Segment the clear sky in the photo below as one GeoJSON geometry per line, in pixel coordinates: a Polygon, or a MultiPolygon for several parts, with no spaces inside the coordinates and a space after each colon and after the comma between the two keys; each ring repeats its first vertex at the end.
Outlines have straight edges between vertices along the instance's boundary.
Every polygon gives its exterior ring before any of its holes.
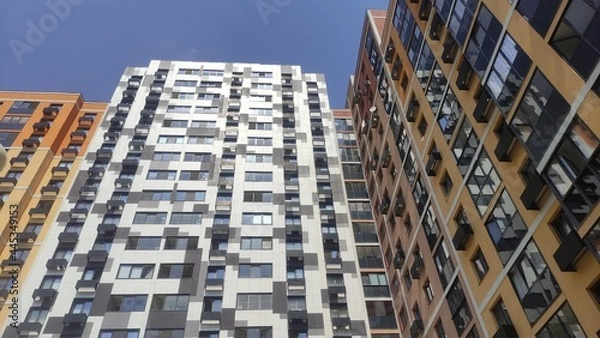
{"type": "Polygon", "coordinates": [[[389,0],[113,0],[0,0],[0,90],[25,90],[81,92],[87,101],[108,101],[112,94],[124,69],[129,66],[146,66],[151,59],[178,60],[248,62],[302,65],[304,72],[326,73],[331,107],[342,107],[349,77],[354,71],[364,15],[367,8],[386,9],[389,0]]]}

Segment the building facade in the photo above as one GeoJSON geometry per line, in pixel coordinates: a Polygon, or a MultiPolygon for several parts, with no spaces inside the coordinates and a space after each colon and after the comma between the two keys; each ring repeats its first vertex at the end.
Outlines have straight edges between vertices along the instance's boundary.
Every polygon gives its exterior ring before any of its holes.
{"type": "Polygon", "coordinates": [[[355,147],[352,124],[341,123],[350,117],[348,111],[338,123],[329,107],[324,76],[305,73],[297,66],[248,64],[152,61],[148,67],[129,68],[124,72],[72,186],[22,287],[23,298],[20,305],[22,315],[17,329],[7,329],[5,336],[36,335],[43,337],[351,337],[397,338],[397,325],[380,250],[358,158],[352,159],[352,169],[347,174],[337,151],[346,146],[355,147]],[[336,138],[337,123],[340,128],[341,139],[336,138]]]}
{"type": "Polygon", "coordinates": [[[65,199],[74,180],[77,169],[82,162],[91,138],[99,124],[107,105],[106,103],[85,102],[80,94],[59,93],[11,92],[1,91],[0,96],[0,142],[7,152],[8,163],[0,173],[0,218],[1,222],[0,255],[1,266],[0,281],[0,318],[7,319],[13,310],[8,309],[16,303],[13,299],[22,288],[22,283],[29,278],[32,272],[33,263],[39,256],[41,246],[50,230],[61,203],[65,199]]]}
{"type": "Polygon", "coordinates": [[[387,270],[402,337],[595,337],[600,334],[600,207],[596,206],[600,193],[599,143],[600,125],[594,115],[600,107],[600,75],[598,32],[600,9],[597,2],[584,0],[559,1],[391,0],[386,16],[379,12],[367,12],[356,70],[349,87],[347,107],[351,110],[384,258],[394,262],[387,270]]]}

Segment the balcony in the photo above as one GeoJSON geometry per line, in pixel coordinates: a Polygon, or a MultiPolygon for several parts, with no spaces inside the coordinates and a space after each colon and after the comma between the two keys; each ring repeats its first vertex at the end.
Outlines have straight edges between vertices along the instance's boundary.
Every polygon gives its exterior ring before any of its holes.
{"type": "Polygon", "coordinates": [[[77,233],[67,232],[63,232],[61,233],[60,233],[58,238],[60,244],[73,244],[77,243],[79,235],[77,233]]]}
{"type": "Polygon", "coordinates": [[[423,268],[424,268],[424,262],[422,258],[419,257],[414,260],[410,270],[411,276],[414,279],[419,279],[423,268]]]}
{"type": "Polygon", "coordinates": [[[88,170],[88,177],[92,178],[93,179],[101,179],[104,175],[104,168],[100,167],[90,167],[88,170]]]}
{"type": "Polygon", "coordinates": [[[98,280],[78,280],[75,287],[78,293],[94,293],[96,290],[98,284],[98,280]]]}
{"type": "Polygon", "coordinates": [[[48,131],[50,129],[51,125],[51,123],[47,121],[42,121],[44,122],[37,122],[33,124],[34,133],[35,132],[40,132],[44,133],[48,131]]]}
{"type": "Polygon", "coordinates": [[[64,271],[68,265],[68,261],[65,259],[49,259],[47,262],[46,266],[48,270],[53,271],[64,271]]]}
{"type": "Polygon", "coordinates": [[[443,48],[442,57],[442,61],[447,64],[450,64],[454,62],[454,59],[456,55],[457,49],[457,45],[454,39],[449,35],[448,35],[444,44],[443,48]]]}
{"type": "Polygon", "coordinates": [[[117,227],[117,225],[116,224],[102,223],[98,225],[97,230],[98,234],[103,235],[113,233],[116,231],[117,227]]]}
{"type": "Polygon", "coordinates": [[[520,197],[521,201],[528,210],[538,210],[539,208],[538,203],[544,193],[546,189],[546,185],[543,179],[539,174],[535,173],[529,180],[523,192],[520,197]]]}
{"type": "Polygon", "coordinates": [[[454,246],[456,250],[465,250],[466,244],[469,238],[473,233],[472,226],[468,223],[460,223],[456,232],[453,237],[452,241],[454,246]]]}
{"type": "Polygon", "coordinates": [[[406,257],[402,249],[401,248],[397,248],[396,254],[395,254],[393,262],[394,262],[394,267],[397,269],[402,269],[406,260],[406,257]]]}
{"type": "Polygon", "coordinates": [[[53,197],[57,196],[60,190],[61,189],[57,186],[44,186],[43,188],[42,186],[41,192],[42,196],[47,197],[53,197]]]}
{"type": "Polygon", "coordinates": [[[72,143],[78,144],[82,144],[85,140],[87,136],[87,133],[83,131],[75,131],[70,134],[71,142],[72,143]]]}
{"type": "Polygon", "coordinates": [[[121,200],[108,200],[106,204],[107,206],[107,210],[111,212],[122,212],[125,206],[125,201],[121,200]]]}
{"type": "Polygon", "coordinates": [[[381,201],[379,205],[379,210],[381,214],[387,214],[388,211],[391,203],[390,198],[386,196],[381,201]]]}
{"type": "Polygon", "coordinates": [[[22,156],[16,156],[18,157],[14,157],[9,161],[12,167],[12,168],[19,169],[25,169],[28,165],[30,161],[29,158],[22,156]]]}
{"type": "Polygon", "coordinates": [[[5,259],[0,263],[0,267],[1,267],[3,271],[12,269],[12,267],[17,267],[15,266],[22,267],[24,263],[25,262],[21,259],[15,259],[17,260],[9,259],[5,259]]]}
{"type": "Polygon", "coordinates": [[[63,318],[63,325],[64,323],[62,334],[65,335],[77,335],[83,333],[84,328],[87,320],[88,315],[84,313],[76,313],[78,314],[68,313],[63,318]]]}
{"type": "Polygon", "coordinates": [[[83,116],[78,119],[79,125],[81,127],[90,127],[92,126],[94,122],[94,118],[90,116],[83,116]]]}
{"type": "Polygon", "coordinates": [[[86,256],[89,263],[105,263],[108,257],[108,253],[104,250],[90,250],[86,256]]]}
{"type": "Polygon", "coordinates": [[[421,3],[419,9],[418,16],[420,20],[427,20],[429,16],[431,9],[431,2],[429,1],[421,1],[421,3]]]}
{"type": "Polygon", "coordinates": [[[471,67],[469,63],[464,59],[463,60],[459,69],[457,78],[456,83],[457,87],[461,90],[469,90],[470,86],[470,82],[472,75],[473,72],[471,67]]]}
{"type": "Polygon", "coordinates": [[[498,159],[503,162],[510,162],[510,153],[514,146],[516,142],[516,138],[510,127],[503,123],[502,130],[499,140],[494,152],[498,159]]]}
{"type": "Polygon", "coordinates": [[[24,139],[22,142],[22,146],[26,148],[32,148],[34,149],[39,147],[40,143],[39,138],[34,137],[32,138],[24,139]]]}
{"type": "Polygon", "coordinates": [[[72,159],[78,156],[79,150],[75,148],[64,148],[63,150],[62,148],[61,154],[63,157],[72,159]]]}
{"type": "Polygon", "coordinates": [[[578,234],[577,231],[572,230],[563,240],[561,244],[555,252],[553,256],[555,260],[561,271],[566,272],[575,272],[576,270],[575,266],[584,253],[587,247],[578,234]]]}
{"type": "Polygon", "coordinates": [[[56,290],[52,289],[37,289],[33,291],[32,297],[36,303],[37,302],[52,303],[55,299],[58,292],[56,290]]]}
{"type": "Polygon", "coordinates": [[[9,177],[1,177],[0,180],[0,191],[6,191],[10,192],[16,185],[18,181],[18,179],[13,177],[7,178],[9,177]]]}
{"type": "Polygon", "coordinates": [[[41,332],[43,326],[42,323],[38,322],[23,322],[18,325],[18,329],[17,330],[19,334],[19,337],[24,336],[24,337],[31,336],[38,336],[41,332]]]}
{"type": "Polygon", "coordinates": [[[29,214],[31,218],[40,219],[45,219],[47,216],[50,210],[50,208],[48,207],[37,207],[30,209],[29,214]]]}
{"type": "Polygon", "coordinates": [[[115,187],[117,188],[126,189],[131,188],[132,182],[133,180],[130,178],[117,178],[115,181],[115,187]]]}
{"type": "Polygon", "coordinates": [[[477,100],[477,103],[473,112],[473,115],[476,121],[480,123],[483,123],[487,122],[487,117],[488,109],[491,99],[489,95],[485,89],[480,91],[481,92],[477,100]]]}
{"type": "Polygon", "coordinates": [[[428,176],[435,176],[438,165],[441,160],[441,155],[438,150],[433,150],[435,151],[432,151],[429,158],[425,169],[428,176]]]}
{"type": "Polygon", "coordinates": [[[18,234],[18,243],[25,246],[26,245],[32,245],[36,240],[38,235],[34,232],[23,232],[18,234]]]}

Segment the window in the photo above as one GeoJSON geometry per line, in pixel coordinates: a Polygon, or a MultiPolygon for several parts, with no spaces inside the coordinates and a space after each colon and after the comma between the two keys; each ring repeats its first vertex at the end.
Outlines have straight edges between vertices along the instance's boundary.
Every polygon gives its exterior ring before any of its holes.
{"type": "MultiPolygon", "coordinates": [[[[249,112],[251,116],[252,115],[268,116],[272,116],[273,114],[273,109],[263,108],[250,108],[249,112]]],[[[268,95],[269,100],[271,99],[270,95],[269,97],[268,95]]]]}
{"type": "Polygon", "coordinates": [[[216,93],[202,93],[198,94],[198,99],[201,100],[209,100],[220,99],[220,94],[216,93]]]}
{"type": "Polygon", "coordinates": [[[432,304],[431,303],[434,297],[433,289],[429,280],[426,280],[423,286],[423,291],[427,300],[428,304],[432,304]]]}
{"type": "Polygon", "coordinates": [[[370,327],[373,329],[396,329],[397,327],[394,310],[391,301],[367,301],[366,304],[367,312],[369,320],[370,327]]]}
{"type": "Polygon", "coordinates": [[[173,92],[171,98],[176,99],[194,99],[196,95],[192,92],[173,92]]]}
{"type": "MultiPolygon", "coordinates": [[[[40,288],[43,289],[49,289],[58,290],[62,277],[60,276],[45,276],[43,280],[42,281],[40,288]]],[[[4,289],[8,289],[6,286],[4,289]]]]}
{"type": "MultiPolygon", "coordinates": [[[[251,95],[250,97],[250,101],[253,102],[271,102],[272,100],[272,96],[270,95],[251,95]]],[[[252,115],[252,110],[250,112],[252,115]]],[[[262,115],[266,115],[264,114],[259,114],[262,115]]]]}
{"type": "Polygon", "coordinates": [[[7,115],[0,120],[0,129],[21,130],[28,121],[30,117],[24,116],[13,116],[7,115]]]}
{"type": "Polygon", "coordinates": [[[249,125],[249,130],[272,130],[272,123],[262,122],[250,122],[249,125]]]}
{"type": "Polygon", "coordinates": [[[434,260],[442,286],[446,288],[454,272],[455,267],[450,257],[450,252],[447,247],[446,242],[442,240],[435,250],[434,255],[434,260]]]}
{"type": "Polygon", "coordinates": [[[359,164],[354,164],[344,163],[343,165],[342,163],[342,168],[344,176],[344,179],[364,179],[362,168],[363,167],[359,164]]]}
{"type": "Polygon", "coordinates": [[[142,193],[141,200],[150,201],[170,201],[171,197],[171,191],[157,191],[143,190],[142,193]]]}
{"type": "Polygon", "coordinates": [[[182,170],[180,174],[180,180],[195,180],[204,181],[208,180],[209,176],[209,172],[207,171],[202,171],[186,170],[182,170]]]}
{"type": "Polygon", "coordinates": [[[518,136],[524,144],[532,159],[537,165],[544,155],[550,144],[556,136],[561,125],[569,111],[570,107],[568,103],[538,69],[536,71],[522,100],[518,107],[514,117],[511,122],[512,127],[518,136]]]}
{"type": "Polygon", "coordinates": [[[272,146],[272,138],[265,138],[253,137],[249,137],[248,140],[248,145],[259,146],[272,146]]]}
{"type": "Polygon", "coordinates": [[[237,301],[236,310],[268,310],[272,309],[272,294],[237,294],[237,301]]]}
{"type": "Polygon", "coordinates": [[[190,69],[182,68],[178,70],[178,74],[183,75],[198,75],[200,74],[200,70],[198,69],[190,69]]]}
{"type": "Polygon", "coordinates": [[[272,264],[240,264],[238,272],[238,278],[272,278],[272,264]]]}
{"type": "Polygon", "coordinates": [[[163,279],[168,279],[191,278],[193,274],[193,270],[194,266],[193,264],[161,264],[159,269],[158,278],[163,279]]]}
{"type": "Polygon", "coordinates": [[[440,182],[440,185],[445,195],[448,196],[452,189],[453,185],[452,181],[448,173],[449,172],[445,172],[440,182]]]}
{"type": "Polygon", "coordinates": [[[190,113],[191,107],[192,106],[182,105],[169,105],[167,108],[167,113],[182,113],[186,114],[190,113]]]}
{"type": "Polygon", "coordinates": [[[339,146],[356,146],[356,135],[353,133],[337,133],[337,141],[339,146]]]}
{"type": "Polygon", "coordinates": [[[438,338],[446,338],[446,335],[443,327],[443,323],[441,318],[435,326],[435,331],[437,335],[438,338]]]}
{"type": "Polygon", "coordinates": [[[153,160],[156,161],[179,161],[180,159],[180,153],[178,152],[155,152],[153,155],[153,160]]]}
{"type": "Polygon", "coordinates": [[[527,232],[527,228],[520,214],[517,210],[507,191],[504,190],[496,204],[486,223],[486,227],[502,263],[506,264],[516,249],[527,232]]]}
{"type": "Polygon", "coordinates": [[[454,156],[457,162],[459,170],[463,176],[467,173],[469,166],[475,155],[475,153],[479,145],[479,140],[468,119],[464,118],[453,145],[452,150],[454,156]]]}
{"type": "Polygon", "coordinates": [[[381,251],[379,246],[361,246],[356,248],[357,249],[357,253],[359,260],[359,264],[361,268],[382,268],[384,267],[382,259],[381,251]]]}
{"type": "Polygon", "coordinates": [[[544,326],[536,335],[536,338],[567,337],[584,337],[586,336],[571,308],[567,301],[559,310],[544,326]]]}
{"type": "Polygon", "coordinates": [[[374,223],[362,222],[356,222],[352,223],[355,241],[358,243],[373,242],[378,242],[378,240],[374,223]]]}
{"type": "Polygon", "coordinates": [[[183,191],[179,190],[175,192],[175,201],[204,201],[205,199],[206,192],[204,191],[183,191]]]}
{"type": "Polygon", "coordinates": [[[140,212],[136,212],[135,216],[134,217],[133,224],[166,224],[167,213],[159,212],[161,213],[140,212]]]}
{"type": "Polygon", "coordinates": [[[159,330],[146,330],[146,332],[144,336],[144,338],[184,338],[184,329],[161,329],[159,330]]]}
{"type": "Polygon", "coordinates": [[[245,181],[248,182],[272,182],[273,180],[273,176],[272,172],[257,172],[247,171],[249,172],[245,172],[245,181]]]}
{"type": "Polygon", "coordinates": [[[154,295],[152,301],[150,310],[175,311],[187,311],[189,302],[189,295],[154,295]]]}
{"type": "MultiPolygon", "coordinates": [[[[429,85],[426,92],[426,97],[431,107],[433,113],[436,114],[443,98],[443,95],[446,89],[447,85],[447,80],[442,71],[439,65],[440,64],[436,64],[433,71],[429,85]]],[[[427,123],[425,118],[422,118],[419,124],[419,130],[422,136],[424,135],[427,127],[427,123]]]]}
{"type": "Polygon", "coordinates": [[[272,195],[274,195],[270,192],[258,191],[245,191],[244,194],[244,202],[272,202],[272,195]]]}
{"type": "Polygon", "coordinates": [[[354,148],[340,148],[339,151],[340,157],[342,162],[360,162],[360,157],[358,149],[354,148]]]}
{"type": "Polygon", "coordinates": [[[271,154],[247,154],[246,159],[246,163],[272,163],[273,157],[271,154]]]}
{"type": "Polygon", "coordinates": [[[287,305],[288,311],[306,311],[306,302],[305,298],[301,297],[288,297],[287,300],[287,305]]]}
{"type": "Polygon", "coordinates": [[[34,308],[32,307],[27,315],[26,319],[25,320],[26,323],[39,323],[44,324],[48,314],[48,309],[40,308],[34,308]]]}
{"type": "MultiPolygon", "coordinates": [[[[585,79],[589,77],[600,57],[600,41],[598,41],[598,28],[600,24],[600,5],[597,1],[583,0],[572,0],[568,6],[558,28],[552,37],[551,44],[557,51],[573,68],[578,73],[585,79]]],[[[545,13],[539,13],[545,19],[551,22],[553,18],[545,13]]],[[[557,8],[561,1],[551,1],[557,8]]]]}
{"type": "Polygon", "coordinates": [[[99,334],[99,338],[138,338],[139,336],[139,330],[101,330],[99,334]]]}
{"type": "Polygon", "coordinates": [[[7,114],[32,114],[39,104],[39,102],[21,101],[15,101],[9,109],[7,114]]]}
{"type": "Polygon", "coordinates": [[[216,126],[216,121],[205,121],[195,120],[191,122],[191,128],[215,128],[216,126]]]}
{"type": "Polygon", "coordinates": [[[216,106],[203,106],[199,107],[196,107],[194,113],[199,114],[218,114],[219,110],[220,109],[216,106]]]}
{"type": "Polygon", "coordinates": [[[242,216],[242,224],[247,225],[271,225],[272,223],[272,214],[270,213],[243,213],[242,216]]]}
{"type": "Polygon", "coordinates": [[[128,250],[158,250],[160,246],[161,241],[161,237],[129,237],[127,241],[125,249],[128,250]]]}
{"type": "Polygon", "coordinates": [[[349,205],[350,214],[352,219],[372,219],[373,217],[370,202],[349,202],[348,207],[349,205]]]}
{"type": "Polygon", "coordinates": [[[214,137],[210,136],[189,136],[188,139],[187,143],[190,144],[213,144],[214,142],[214,137]]]}
{"type": "Polygon", "coordinates": [[[147,299],[147,295],[112,295],[109,300],[107,311],[125,312],[140,311],[144,311],[147,299]]]}
{"type": "MultiPolygon", "coordinates": [[[[493,64],[490,74],[486,82],[486,86],[490,93],[492,98],[497,102],[499,108],[503,114],[507,114],[512,106],[516,97],[529,70],[531,65],[531,60],[518,44],[512,38],[509,34],[506,34],[501,44],[500,49],[493,64]]],[[[524,3],[528,3],[531,1],[521,1],[520,4],[524,3]]]]}
{"type": "Polygon", "coordinates": [[[554,301],[561,291],[544,259],[533,240],[527,246],[509,273],[510,279],[528,319],[530,324],[536,321],[554,301]]]}
{"type": "Polygon", "coordinates": [[[484,278],[487,273],[489,269],[486,259],[481,250],[482,249],[478,249],[474,255],[471,260],[471,262],[480,281],[484,278]]]}
{"type": "Polygon", "coordinates": [[[362,273],[361,277],[364,291],[366,297],[390,297],[386,275],[383,273],[362,273]]]}
{"type": "Polygon", "coordinates": [[[117,276],[118,279],[151,279],[153,276],[154,268],[154,264],[121,264],[117,276]]]}
{"type": "Polygon", "coordinates": [[[211,153],[202,153],[190,152],[186,152],[184,155],[184,161],[189,162],[210,162],[212,157],[211,153]]]}
{"type": "Polygon", "coordinates": [[[289,280],[300,279],[304,279],[304,270],[303,268],[295,267],[287,267],[287,279],[289,280]]]}
{"type": "Polygon", "coordinates": [[[469,41],[465,55],[466,59],[480,78],[482,78],[491,60],[496,45],[499,39],[502,28],[501,24],[490,12],[484,4],[481,7],[469,41]]]}
{"type": "Polygon", "coordinates": [[[347,196],[350,199],[368,199],[368,194],[364,182],[346,182],[345,184],[346,188],[347,196]]]}
{"type": "Polygon", "coordinates": [[[246,327],[244,328],[235,328],[234,334],[234,338],[272,338],[273,336],[272,332],[272,328],[268,327],[246,327]]]}
{"type": "Polygon", "coordinates": [[[73,301],[71,308],[69,312],[71,314],[85,314],[89,316],[93,301],[93,299],[81,298],[75,298],[73,301]]]}
{"type": "Polygon", "coordinates": [[[456,280],[450,289],[446,297],[452,316],[453,321],[457,331],[460,336],[463,332],[468,325],[472,318],[471,312],[470,310],[465,296],[459,279],[456,280]]]}
{"type": "Polygon", "coordinates": [[[493,164],[488,156],[486,151],[482,150],[478,160],[475,164],[474,168],[467,182],[467,186],[472,199],[475,204],[480,215],[485,214],[489,204],[497,189],[501,181],[493,164]]]}
{"type": "Polygon", "coordinates": [[[202,222],[202,213],[194,212],[173,212],[170,219],[169,224],[201,224],[202,222]]]}
{"type": "Polygon", "coordinates": [[[415,73],[420,83],[423,90],[427,87],[427,83],[431,74],[435,59],[433,54],[428,44],[425,44],[417,65],[417,68],[415,73]]]}
{"type": "Polygon", "coordinates": [[[202,73],[203,76],[223,76],[224,72],[223,70],[216,70],[208,69],[204,69],[202,73]]]}
{"type": "Polygon", "coordinates": [[[270,83],[253,83],[255,82],[251,83],[251,88],[254,89],[272,89],[272,84],[270,83]]]}
{"type": "Polygon", "coordinates": [[[18,132],[3,132],[1,133],[0,134],[0,144],[5,147],[10,147],[19,134],[18,132]]]}
{"type": "Polygon", "coordinates": [[[242,237],[240,247],[241,250],[272,250],[272,239],[265,237],[242,237]]]}
{"type": "Polygon", "coordinates": [[[440,230],[435,212],[431,203],[427,208],[422,222],[422,226],[426,236],[430,249],[433,249],[440,235],[440,230]]]}
{"type": "Polygon", "coordinates": [[[146,178],[149,180],[175,180],[176,176],[176,171],[174,170],[149,170],[146,178]]]}
{"type": "Polygon", "coordinates": [[[512,321],[510,317],[507,309],[502,299],[500,299],[494,306],[491,310],[494,317],[499,328],[500,327],[506,325],[513,325],[512,321]]]}
{"type": "Polygon", "coordinates": [[[222,82],[212,81],[201,81],[200,86],[200,87],[209,88],[221,88],[222,86],[222,82]]]}
{"type": "MultiPolygon", "coordinates": [[[[421,46],[424,38],[422,31],[418,25],[414,25],[414,29],[412,31],[412,36],[408,45],[408,50],[407,52],[409,60],[412,66],[415,67],[417,59],[419,56],[419,51],[421,50],[421,46]]],[[[410,11],[408,11],[408,12],[410,16],[410,11]]],[[[405,39],[407,38],[405,35],[405,39]]]]}
{"type": "Polygon", "coordinates": [[[164,250],[179,250],[198,249],[198,237],[167,237],[165,243],[164,250]]]}
{"type": "Polygon", "coordinates": [[[272,78],[274,73],[270,72],[252,71],[251,76],[253,78],[272,78]]]}
{"type": "Polygon", "coordinates": [[[172,128],[187,128],[187,120],[164,120],[163,123],[163,127],[172,128]]]}
{"type": "Polygon", "coordinates": [[[451,139],[459,119],[463,112],[462,108],[451,88],[449,88],[447,93],[442,102],[440,110],[437,119],[438,124],[442,132],[447,143],[449,143],[451,139]]]}
{"type": "Polygon", "coordinates": [[[454,37],[455,40],[461,47],[464,43],[466,38],[473,19],[474,15],[478,2],[477,0],[458,0],[455,5],[453,9],[452,13],[450,17],[449,30],[450,34],[454,37]]]}

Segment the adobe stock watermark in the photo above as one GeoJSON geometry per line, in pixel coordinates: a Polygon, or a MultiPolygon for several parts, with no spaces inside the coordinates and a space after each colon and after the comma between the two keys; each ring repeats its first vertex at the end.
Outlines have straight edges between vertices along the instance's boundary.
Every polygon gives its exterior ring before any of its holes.
{"type": "Polygon", "coordinates": [[[26,53],[33,53],[36,47],[40,46],[46,39],[47,35],[55,31],[58,27],[60,23],[68,18],[72,12],[73,7],[81,4],[86,0],[48,0],[45,4],[49,11],[41,15],[37,21],[28,20],[25,22],[27,29],[23,41],[18,39],[11,39],[8,43],[19,65],[23,62],[23,55],[26,53]]]}
{"type": "Polygon", "coordinates": [[[255,2],[255,6],[265,26],[269,24],[269,16],[272,14],[279,14],[283,8],[288,6],[293,0],[258,0],[255,2]]]}

